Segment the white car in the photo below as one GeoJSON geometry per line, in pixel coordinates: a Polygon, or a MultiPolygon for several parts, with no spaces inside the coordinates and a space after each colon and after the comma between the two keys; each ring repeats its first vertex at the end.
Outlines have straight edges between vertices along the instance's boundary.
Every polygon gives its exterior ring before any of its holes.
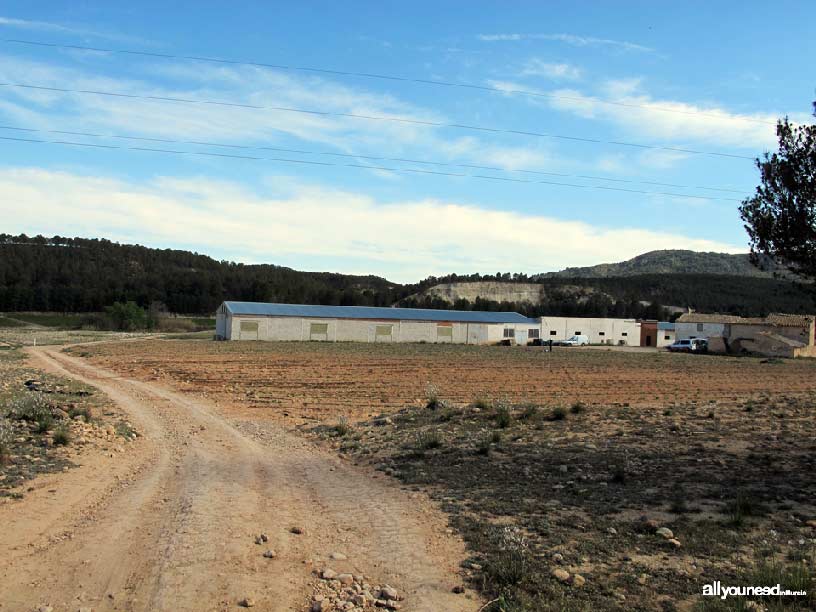
{"type": "Polygon", "coordinates": [[[704,353],[708,351],[708,339],[696,338],[694,339],[688,339],[678,340],[667,347],[668,352],[704,353]]]}
{"type": "Polygon", "coordinates": [[[564,346],[583,346],[589,344],[589,340],[588,336],[584,335],[575,335],[567,339],[558,342],[559,345],[564,346]]]}

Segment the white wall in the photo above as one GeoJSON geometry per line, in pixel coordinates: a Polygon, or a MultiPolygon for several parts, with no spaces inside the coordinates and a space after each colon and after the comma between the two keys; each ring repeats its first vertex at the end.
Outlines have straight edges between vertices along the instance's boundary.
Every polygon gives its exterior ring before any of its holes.
{"type": "Polygon", "coordinates": [[[656,347],[663,347],[668,346],[674,343],[676,336],[675,330],[662,330],[658,329],[657,334],[656,347]]]}
{"type": "Polygon", "coordinates": [[[311,339],[335,342],[351,341],[358,342],[411,342],[475,344],[497,343],[503,339],[503,329],[507,327],[522,330],[526,340],[528,328],[537,326],[526,324],[506,324],[463,323],[457,322],[439,324],[439,322],[380,320],[340,319],[325,319],[294,317],[271,317],[227,314],[225,324],[226,331],[225,338],[235,340],[248,339],[241,337],[240,327],[241,321],[258,322],[258,340],[283,341],[307,341],[311,339]],[[324,324],[328,327],[325,334],[311,338],[311,323],[324,324]],[[377,326],[391,326],[391,337],[376,334],[377,326]],[[450,330],[451,334],[447,335],[439,330],[450,330]]]}
{"type": "Polygon", "coordinates": [[[640,342],[640,323],[631,319],[560,317],[541,317],[541,337],[544,341],[551,340],[555,341],[567,339],[574,335],[587,335],[591,344],[609,344],[618,345],[621,341],[630,346],[638,346],[640,342]]]}
{"type": "Polygon", "coordinates": [[[675,322],[676,338],[678,340],[694,338],[704,338],[719,337],[723,336],[725,325],[721,323],[687,323],[675,322]]]}

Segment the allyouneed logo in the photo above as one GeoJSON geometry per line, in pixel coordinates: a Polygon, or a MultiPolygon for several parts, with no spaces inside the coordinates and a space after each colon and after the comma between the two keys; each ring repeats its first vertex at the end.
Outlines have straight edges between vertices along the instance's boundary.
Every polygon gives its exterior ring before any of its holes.
{"type": "Polygon", "coordinates": [[[794,591],[787,589],[783,589],[780,584],[773,586],[723,586],[718,580],[712,583],[704,585],[703,590],[703,595],[719,597],[723,600],[730,596],[807,596],[806,591],[794,591]]]}

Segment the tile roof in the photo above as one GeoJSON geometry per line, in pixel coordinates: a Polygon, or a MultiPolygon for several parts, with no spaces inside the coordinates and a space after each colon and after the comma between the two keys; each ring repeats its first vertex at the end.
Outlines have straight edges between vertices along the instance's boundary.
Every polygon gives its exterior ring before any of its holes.
{"type": "Polygon", "coordinates": [[[537,319],[529,319],[516,312],[489,312],[380,307],[304,305],[226,301],[225,306],[232,314],[265,316],[352,319],[399,320],[483,323],[514,323],[538,325],[537,319]]]}
{"type": "Polygon", "coordinates": [[[782,327],[807,327],[815,318],[811,315],[801,315],[781,314],[777,313],[771,314],[764,318],[760,317],[755,317],[751,318],[728,315],[693,313],[687,313],[682,315],[677,319],[676,323],[701,323],[724,324],[759,325],[764,325],[782,327]]]}

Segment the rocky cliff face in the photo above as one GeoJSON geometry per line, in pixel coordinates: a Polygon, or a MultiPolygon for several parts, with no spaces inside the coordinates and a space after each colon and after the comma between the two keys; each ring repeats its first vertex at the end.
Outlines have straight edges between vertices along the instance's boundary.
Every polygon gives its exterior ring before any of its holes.
{"type": "Polygon", "coordinates": [[[559,285],[556,289],[542,284],[489,281],[477,281],[475,282],[465,282],[443,283],[433,286],[411,297],[434,297],[443,299],[452,304],[458,299],[464,298],[472,303],[479,297],[485,300],[500,302],[507,302],[539,304],[548,299],[558,296],[575,300],[578,304],[583,302],[593,295],[603,295],[611,298],[612,296],[592,287],[575,284],[559,285]]]}
{"type": "Polygon", "coordinates": [[[463,298],[473,302],[478,297],[487,300],[498,301],[540,303],[542,295],[542,285],[531,283],[509,283],[490,281],[482,281],[478,282],[465,282],[445,283],[434,286],[424,291],[421,295],[442,298],[452,303],[456,300],[463,298]]]}

